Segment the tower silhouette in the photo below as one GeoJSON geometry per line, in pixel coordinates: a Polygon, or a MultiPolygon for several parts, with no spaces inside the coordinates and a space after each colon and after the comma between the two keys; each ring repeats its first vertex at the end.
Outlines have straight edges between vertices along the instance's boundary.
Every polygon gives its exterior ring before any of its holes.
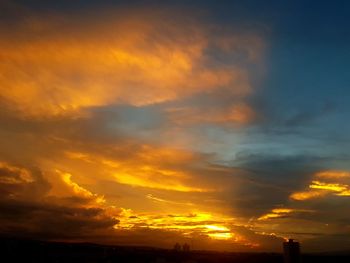
{"type": "Polygon", "coordinates": [[[300,251],[300,247],[299,242],[295,242],[293,239],[289,239],[288,242],[283,242],[284,260],[285,263],[299,263],[301,262],[300,251]]]}

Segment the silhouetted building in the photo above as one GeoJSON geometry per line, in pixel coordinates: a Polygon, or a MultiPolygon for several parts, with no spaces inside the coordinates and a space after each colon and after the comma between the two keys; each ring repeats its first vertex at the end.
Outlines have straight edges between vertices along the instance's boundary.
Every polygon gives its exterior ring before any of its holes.
{"type": "Polygon", "coordinates": [[[184,252],[189,252],[190,250],[190,246],[186,243],[182,245],[184,246],[182,248],[184,252]]]}
{"type": "Polygon", "coordinates": [[[181,245],[178,243],[177,242],[174,246],[174,250],[177,251],[181,251],[181,245]]]}
{"type": "Polygon", "coordinates": [[[295,242],[293,239],[289,239],[288,242],[283,242],[284,260],[285,263],[299,263],[301,262],[300,251],[300,247],[299,242],[295,242]]]}

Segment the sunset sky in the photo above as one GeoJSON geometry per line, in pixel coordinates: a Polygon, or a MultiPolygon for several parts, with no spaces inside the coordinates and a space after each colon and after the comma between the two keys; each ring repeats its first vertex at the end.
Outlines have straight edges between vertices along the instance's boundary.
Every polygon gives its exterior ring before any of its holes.
{"type": "Polygon", "coordinates": [[[327,251],[349,249],[350,240],[350,1],[156,1],[22,1],[0,0],[0,234],[12,236],[47,240],[125,245],[137,245],[170,248],[177,242],[187,242],[195,249],[238,251],[281,251],[281,244],[286,237],[300,240],[303,251],[327,251]]]}

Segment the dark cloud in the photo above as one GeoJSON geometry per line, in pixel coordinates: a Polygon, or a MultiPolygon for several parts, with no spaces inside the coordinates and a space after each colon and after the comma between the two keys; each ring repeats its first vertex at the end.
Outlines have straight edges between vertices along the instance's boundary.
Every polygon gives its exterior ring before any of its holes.
{"type": "Polygon", "coordinates": [[[118,223],[118,220],[106,214],[105,210],[97,206],[85,206],[92,201],[79,197],[69,197],[69,202],[64,198],[49,196],[50,184],[43,177],[41,173],[38,169],[27,169],[6,164],[0,170],[0,231],[3,234],[34,238],[57,239],[72,239],[85,237],[89,238],[91,235],[95,235],[97,231],[103,231],[112,230],[114,225],[118,223]]]}
{"type": "Polygon", "coordinates": [[[311,238],[302,243],[304,251],[321,252],[332,252],[336,253],[343,252],[347,252],[350,245],[349,233],[341,233],[337,234],[334,234],[317,236],[313,238],[311,238]]]}

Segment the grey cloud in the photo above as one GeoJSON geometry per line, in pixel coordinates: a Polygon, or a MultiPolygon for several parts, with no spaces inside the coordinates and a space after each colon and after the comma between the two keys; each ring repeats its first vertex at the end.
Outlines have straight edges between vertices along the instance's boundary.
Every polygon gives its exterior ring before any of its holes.
{"type": "Polygon", "coordinates": [[[84,236],[94,235],[99,231],[106,231],[119,222],[112,217],[107,215],[103,208],[95,207],[84,207],[90,201],[83,198],[76,198],[72,197],[68,202],[63,198],[47,196],[51,186],[43,177],[41,173],[38,169],[32,169],[28,170],[31,177],[31,182],[24,181],[18,171],[12,171],[5,167],[0,170],[0,195],[1,199],[0,204],[0,233],[5,234],[19,236],[25,236],[33,238],[48,238],[52,239],[63,238],[80,238],[84,236]],[[11,177],[13,181],[4,180],[11,177]]]}

